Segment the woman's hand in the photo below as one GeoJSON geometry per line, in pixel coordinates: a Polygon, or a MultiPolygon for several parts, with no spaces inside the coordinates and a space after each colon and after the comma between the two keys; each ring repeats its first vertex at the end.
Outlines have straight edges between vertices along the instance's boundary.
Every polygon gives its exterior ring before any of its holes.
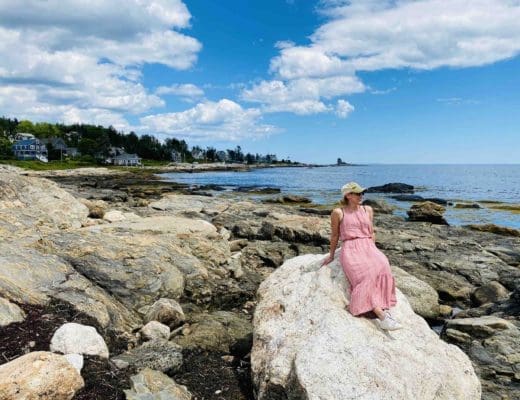
{"type": "Polygon", "coordinates": [[[324,266],[328,264],[334,260],[334,255],[329,255],[323,260],[322,265],[323,266],[324,266]]]}

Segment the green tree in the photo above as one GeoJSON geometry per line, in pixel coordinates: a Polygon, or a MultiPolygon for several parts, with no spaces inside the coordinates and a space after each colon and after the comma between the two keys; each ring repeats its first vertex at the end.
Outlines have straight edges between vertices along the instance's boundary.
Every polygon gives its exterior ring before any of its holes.
{"type": "Polygon", "coordinates": [[[21,120],[23,121],[20,121],[16,128],[16,132],[19,133],[29,133],[34,134],[34,125],[31,121],[25,120],[21,120]]]}
{"type": "Polygon", "coordinates": [[[10,140],[6,137],[0,137],[0,158],[5,159],[12,158],[13,154],[10,140]]]}

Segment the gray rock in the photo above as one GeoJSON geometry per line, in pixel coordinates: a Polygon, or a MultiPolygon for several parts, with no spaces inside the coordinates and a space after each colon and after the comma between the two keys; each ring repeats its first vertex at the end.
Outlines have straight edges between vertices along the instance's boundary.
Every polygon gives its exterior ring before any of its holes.
{"type": "Polygon", "coordinates": [[[392,266],[392,271],[396,281],[396,285],[407,297],[414,312],[423,317],[433,319],[439,317],[439,297],[436,291],[431,286],[406,272],[398,267],[392,266]]]}
{"type": "Polygon", "coordinates": [[[402,183],[390,183],[380,186],[369,187],[366,192],[373,193],[414,193],[414,186],[402,183]]]}
{"type": "Polygon", "coordinates": [[[25,318],[25,314],[21,308],[5,299],[0,297],[0,327],[4,327],[12,323],[17,322],[22,322],[25,318]]]}
{"type": "Polygon", "coordinates": [[[161,323],[157,321],[149,321],[140,331],[141,337],[144,341],[161,339],[168,340],[170,335],[170,329],[168,326],[161,323]]]}
{"type": "Polygon", "coordinates": [[[413,205],[407,213],[411,221],[424,221],[433,223],[438,224],[448,225],[447,221],[444,219],[443,215],[446,209],[440,205],[434,203],[429,201],[426,201],[421,203],[413,205]]]}
{"type": "Polygon", "coordinates": [[[172,328],[179,326],[185,320],[185,316],[183,312],[182,308],[178,302],[172,299],[162,298],[154,303],[148,310],[144,318],[145,322],[157,321],[172,328]]]}
{"type": "Polygon", "coordinates": [[[131,390],[125,390],[125,395],[127,400],[191,400],[192,396],[185,386],[179,385],[171,378],[159,371],[155,371],[149,368],[145,368],[137,374],[131,377],[131,390]]]}
{"type": "Polygon", "coordinates": [[[165,372],[169,371],[172,372],[178,370],[182,364],[182,348],[178,345],[172,342],[165,340],[155,340],[146,342],[139,346],[126,352],[112,358],[111,360],[118,368],[123,369],[130,366],[138,370],[148,368],[165,372]]]}
{"type": "Polygon", "coordinates": [[[456,319],[448,321],[447,328],[444,334],[446,340],[462,348],[470,357],[482,381],[483,399],[515,399],[520,398],[520,388],[518,384],[518,366],[520,362],[520,350],[518,344],[520,340],[520,331],[512,322],[490,316],[485,317],[456,319]]]}
{"type": "Polygon", "coordinates": [[[198,349],[223,352],[231,352],[234,354],[242,356],[248,353],[251,347],[252,341],[252,325],[247,319],[234,313],[226,311],[217,311],[212,313],[203,313],[190,316],[188,321],[189,325],[184,329],[182,335],[174,337],[172,340],[184,348],[189,349],[198,349]]]}
{"type": "Polygon", "coordinates": [[[367,205],[372,207],[376,213],[391,214],[392,214],[395,208],[395,207],[388,204],[388,203],[383,200],[377,200],[367,199],[363,201],[363,205],[367,205]]]}
{"type": "Polygon", "coordinates": [[[491,281],[475,290],[472,295],[472,299],[475,304],[479,306],[483,304],[496,302],[498,301],[507,299],[509,297],[509,293],[507,289],[502,285],[500,283],[495,281],[491,281]]]}

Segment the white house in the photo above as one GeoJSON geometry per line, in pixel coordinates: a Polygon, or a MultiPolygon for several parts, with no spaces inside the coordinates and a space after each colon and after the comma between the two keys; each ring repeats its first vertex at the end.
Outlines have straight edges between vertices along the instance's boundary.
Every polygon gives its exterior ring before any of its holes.
{"type": "Polygon", "coordinates": [[[112,161],[113,165],[124,166],[140,166],[141,164],[141,158],[139,157],[135,154],[129,154],[125,153],[112,157],[112,161]]]}

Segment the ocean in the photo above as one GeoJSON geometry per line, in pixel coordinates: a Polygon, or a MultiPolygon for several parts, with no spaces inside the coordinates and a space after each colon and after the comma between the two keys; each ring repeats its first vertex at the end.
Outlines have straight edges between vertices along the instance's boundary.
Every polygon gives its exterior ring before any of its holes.
{"type": "MultiPolygon", "coordinates": [[[[350,181],[355,181],[365,187],[377,186],[393,182],[398,182],[414,185],[416,189],[415,194],[425,197],[433,197],[445,199],[455,204],[459,202],[476,202],[482,206],[477,209],[460,209],[448,205],[445,216],[451,225],[479,224],[490,223],[520,229],[520,212],[495,209],[504,205],[516,205],[520,207],[520,164],[504,165],[385,165],[376,164],[372,165],[316,167],[289,167],[256,169],[246,172],[212,172],[190,173],[170,173],[162,175],[164,179],[195,186],[199,185],[216,184],[231,189],[240,186],[278,187],[283,194],[294,194],[307,197],[319,204],[329,204],[339,200],[341,196],[340,189],[343,184],[350,181]]],[[[390,199],[390,194],[369,193],[364,197],[371,199],[382,199],[397,207],[395,214],[405,216],[412,203],[390,199]]]]}

